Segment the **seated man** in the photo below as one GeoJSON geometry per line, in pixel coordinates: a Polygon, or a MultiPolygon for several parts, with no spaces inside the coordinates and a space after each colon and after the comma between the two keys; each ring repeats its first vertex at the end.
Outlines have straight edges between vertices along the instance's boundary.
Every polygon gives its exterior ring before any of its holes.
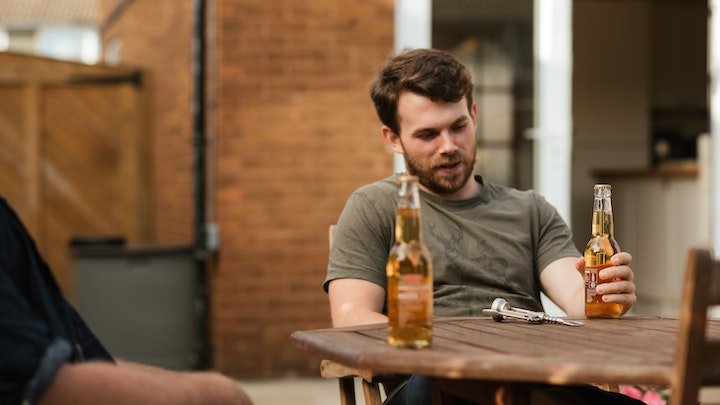
{"type": "MultiPolygon", "coordinates": [[[[374,80],[370,93],[382,125],[381,132],[390,147],[405,158],[408,173],[419,177],[424,240],[432,256],[434,276],[434,310],[436,316],[482,316],[482,308],[489,308],[494,298],[503,297],[514,306],[541,311],[540,292],[544,292],[571,317],[584,316],[584,261],[572,243],[570,230],[554,208],[542,197],[531,191],[521,191],[486,182],[481,176],[473,176],[476,148],[477,108],[472,99],[473,87],[470,72],[450,54],[439,50],[419,49],[404,52],[391,59],[374,80]]],[[[399,187],[395,175],[357,189],[350,197],[337,223],[324,287],[329,295],[333,325],[337,327],[388,321],[384,311],[386,282],[385,267],[387,257],[394,243],[395,212],[399,187]]],[[[612,258],[613,266],[600,271],[600,278],[613,281],[597,287],[605,301],[623,304],[626,311],[636,300],[630,254],[622,252],[612,258]]],[[[393,404],[429,404],[428,380],[415,375],[389,402],[393,404]]],[[[580,395],[594,395],[595,391],[582,388],[580,395]]],[[[604,400],[610,401],[602,391],[596,393],[604,400]]],[[[610,394],[613,399],[626,400],[610,394]]]]}
{"type": "Polygon", "coordinates": [[[33,241],[19,219],[4,199],[0,198],[0,403],[86,404],[132,403],[205,404],[251,404],[250,400],[236,382],[217,373],[205,372],[173,372],[154,367],[118,361],[117,363],[83,321],[75,310],[63,297],[49,268],[40,255],[33,241]]]}

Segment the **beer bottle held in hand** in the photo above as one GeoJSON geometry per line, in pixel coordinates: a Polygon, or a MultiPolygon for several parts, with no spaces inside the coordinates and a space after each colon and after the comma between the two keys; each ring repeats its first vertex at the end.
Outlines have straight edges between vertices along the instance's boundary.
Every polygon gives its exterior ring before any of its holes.
{"type": "Polygon", "coordinates": [[[592,217],[592,235],[584,250],[585,268],[584,272],[585,290],[585,314],[587,318],[618,318],[626,312],[627,308],[624,304],[604,302],[601,295],[596,292],[596,287],[600,284],[608,282],[613,280],[600,280],[599,273],[602,269],[612,266],[610,258],[621,250],[614,236],[614,227],[611,203],[611,186],[607,184],[595,184],[594,189],[594,197],[592,217]]]}
{"type": "Polygon", "coordinates": [[[415,176],[404,175],[399,178],[400,185],[395,227],[395,244],[390,252],[386,266],[387,284],[387,306],[389,322],[388,329],[388,344],[398,347],[421,348],[431,345],[432,337],[433,293],[432,259],[422,239],[422,234],[418,180],[415,176]]]}

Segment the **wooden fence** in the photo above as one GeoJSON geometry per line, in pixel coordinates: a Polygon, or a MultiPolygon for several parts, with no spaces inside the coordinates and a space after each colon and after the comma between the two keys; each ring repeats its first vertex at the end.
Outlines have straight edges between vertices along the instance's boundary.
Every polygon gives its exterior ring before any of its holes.
{"type": "Polygon", "coordinates": [[[140,73],[129,69],[93,66],[0,52],[0,194],[10,202],[28,227],[63,288],[72,296],[73,275],[69,265],[69,239],[75,236],[119,235],[131,243],[147,241],[150,233],[145,100],[140,73]]]}

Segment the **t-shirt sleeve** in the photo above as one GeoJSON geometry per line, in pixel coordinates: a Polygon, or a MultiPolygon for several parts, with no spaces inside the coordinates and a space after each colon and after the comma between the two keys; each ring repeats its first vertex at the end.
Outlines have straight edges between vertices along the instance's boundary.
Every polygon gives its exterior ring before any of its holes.
{"type": "Polygon", "coordinates": [[[388,254],[392,246],[393,240],[394,216],[395,202],[384,196],[361,191],[355,191],[348,200],[336,226],[329,257],[327,276],[323,286],[326,292],[330,281],[340,278],[355,278],[369,281],[386,288],[385,266],[388,254]]]}
{"type": "Polygon", "coordinates": [[[538,194],[534,194],[536,201],[538,224],[537,244],[535,257],[536,263],[536,268],[541,272],[550,264],[556,260],[567,257],[579,257],[580,255],[572,240],[572,234],[568,226],[554,207],[538,194]]]}
{"type": "Polygon", "coordinates": [[[48,388],[61,365],[70,360],[73,352],[71,344],[62,338],[52,337],[47,325],[31,310],[27,301],[19,293],[5,271],[0,267],[0,403],[20,403],[21,399],[34,404],[48,388]]]}

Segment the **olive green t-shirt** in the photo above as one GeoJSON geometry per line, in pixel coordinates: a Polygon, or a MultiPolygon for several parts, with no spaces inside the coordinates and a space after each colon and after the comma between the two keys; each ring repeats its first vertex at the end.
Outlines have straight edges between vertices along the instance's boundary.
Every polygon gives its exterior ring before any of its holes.
{"type": "MultiPolygon", "coordinates": [[[[423,238],[432,256],[434,284],[434,310],[436,316],[481,316],[481,309],[488,308],[496,297],[503,297],[513,306],[541,311],[539,274],[547,265],[560,258],[581,256],[573,244],[569,228],[554,208],[543,197],[532,191],[522,191],[489,183],[485,184],[479,175],[474,179],[483,185],[481,195],[465,200],[445,200],[421,191],[421,215],[423,238]]],[[[324,287],[326,291],[331,280],[342,278],[354,278],[366,280],[386,288],[385,263],[394,242],[394,224],[399,185],[395,175],[362,187],[350,196],[336,226],[324,287]]]]}

